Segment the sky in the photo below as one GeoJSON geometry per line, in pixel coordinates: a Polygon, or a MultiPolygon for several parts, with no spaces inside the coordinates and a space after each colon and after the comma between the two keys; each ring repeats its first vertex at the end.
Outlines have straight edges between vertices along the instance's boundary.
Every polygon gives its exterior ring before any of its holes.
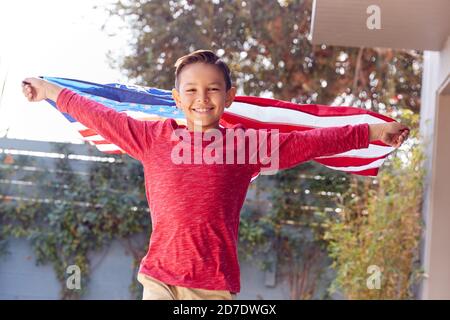
{"type": "Polygon", "coordinates": [[[68,125],[68,121],[47,102],[29,102],[23,95],[21,89],[21,81],[27,77],[50,76],[71,78],[101,83],[127,82],[126,78],[108,65],[106,54],[109,49],[122,55],[130,37],[126,30],[120,31],[119,27],[124,25],[119,18],[111,19],[104,10],[92,8],[96,5],[101,7],[116,1],[108,0],[42,0],[38,1],[28,0],[15,0],[13,1],[0,1],[0,90],[5,81],[5,90],[0,102],[0,137],[46,141],[82,143],[80,135],[68,125]],[[100,29],[108,18],[109,31],[115,30],[119,34],[109,37],[107,32],[100,29]]]}

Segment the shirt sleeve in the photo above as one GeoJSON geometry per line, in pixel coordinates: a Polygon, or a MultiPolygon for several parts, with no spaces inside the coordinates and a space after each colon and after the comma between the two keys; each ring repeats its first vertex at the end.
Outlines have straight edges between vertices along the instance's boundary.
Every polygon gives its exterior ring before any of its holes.
{"type": "Polygon", "coordinates": [[[369,125],[365,122],[364,124],[312,129],[307,131],[292,131],[288,133],[275,133],[269,132],[267,135],[267,151],[262,153],[267,155],[265,163],[261,160],[260,165],[260,170],[276,171],[291,168],[302,163],[321,156],[327,156],[341,153],[355,149],[369,148],[369,125]]]}
{"type": "Polygon", "coordinates": [[[151,130],[158,121],[143,121],[135,119],[121,112],[116,111],[107,107],[102,104],[82,96],[66,88],[59,93],[56,103],[57,108],[62,112],[67,113],[88,128],[93,130],[105,139],[119,147],[132,157],[141,161],[150,150],[152,142],[151,130]]]}

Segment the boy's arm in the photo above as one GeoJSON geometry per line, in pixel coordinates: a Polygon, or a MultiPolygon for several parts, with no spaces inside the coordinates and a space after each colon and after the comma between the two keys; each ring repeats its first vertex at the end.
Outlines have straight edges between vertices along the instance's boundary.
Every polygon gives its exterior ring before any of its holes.
{"type": "Polygon", "coordinates": [[[319,128],[306,131],[294,131],[287,133],[279,133],[267,140],[268,144],[275,147],[271,155],[273,163],[274,156],[278,156],[278,170],[290,168],[302,163],[313,159],[317,157],[338,154],[355,149],[368,148],[371,141],[379,140],[391,146],[398,147],[407,137],[407,133],[402,133],[403,130],[410,130],[398,123],[390,123],[371,125],[366,123],[358,125],[348,125],[340,127],[319,128]],[[278,153],[275,151],[278,139],[278,153]]]}
{"type": "Polygon", "coordinates": [[[45,85],[47,98],[55,101],[57,107],[60,111],[68,114],[87,127],[95,131],[104,138],[122,149],[131,156],[138,160],[142,160],[150,149],[152,140],[151,133],[151,129],[158,121],[142,121],[131,118],[125,114],[106,107],[102,104],[84,97],[66,88],[63,88],[47,81],[45,85]]]}
{"type": "Polygon", "coordinates": [[[367,148],[369,145],[369,128],[368,123],[354,126],[348,125],[340,127],[319,128],[306,131],[294,131],[287,133],[280,133],[268,141],[271,146],[275,146],[271,151],[272,158],[278,155],[278,170],[287,169],[320,156],[324,156],[336,154],[348,151],[354,149],[367,148]],[[276,151],[276,138],[278,141],[278,154],[276,151]]]}

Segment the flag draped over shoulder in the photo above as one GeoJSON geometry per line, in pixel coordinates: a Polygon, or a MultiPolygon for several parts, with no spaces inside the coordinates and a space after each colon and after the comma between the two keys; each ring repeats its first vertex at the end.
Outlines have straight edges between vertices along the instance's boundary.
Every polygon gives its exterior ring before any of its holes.
{"type": "MultiPolygon", "coordinates": [[[[319,128],[367,123],[372,124],[390,122],[395,120],[380,114],[355,107],[327,106],[314,104],[308,105],[302,105],[273,99],[248,96],[237,96],[231,106],[225,109],[219,124],[226,128],[241,122],[246,128],[263,129],[277,129],[281,132],[289,132],[295,130],[303,131],[319,128]]],[[[168,118],[174,119],[177,123],[186,125],[186,120],[182,111],[177,108],[170,91],[149,87],[116,83],[100,84],[79,80],[51,77],[40,77],[48,81],[69,89],[79,94],[102,104],[119,112],[125,112],[128,116],[141,120],[164,120],[168,118]]],[[[395,149],[379,141],[372,141],[367,149],[358,149],[334,155],[315,158],[314,161],[332,169],[367,176],[375,176],[386,157],[395,149]]],[[[125,152],[99,135],[93,130],[86,127],[67,114],[63,113],[74,129],[80,133],[83,139],[96,146],[100,151],[110,154],[121,154],[125,152]]],[[[55,107],[54,101],[46,100],[55,107]]]]}

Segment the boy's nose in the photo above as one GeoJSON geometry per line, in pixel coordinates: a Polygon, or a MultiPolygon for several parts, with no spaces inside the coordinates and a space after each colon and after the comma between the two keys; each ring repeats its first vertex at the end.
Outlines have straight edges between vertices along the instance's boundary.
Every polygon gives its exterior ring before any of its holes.
{"type": "Polygon", "coordinates": [[[197,102],[208,102],[209,100],[209,98],[207,94],[205,93],[199,93],[197,97],[197,102]]]}

